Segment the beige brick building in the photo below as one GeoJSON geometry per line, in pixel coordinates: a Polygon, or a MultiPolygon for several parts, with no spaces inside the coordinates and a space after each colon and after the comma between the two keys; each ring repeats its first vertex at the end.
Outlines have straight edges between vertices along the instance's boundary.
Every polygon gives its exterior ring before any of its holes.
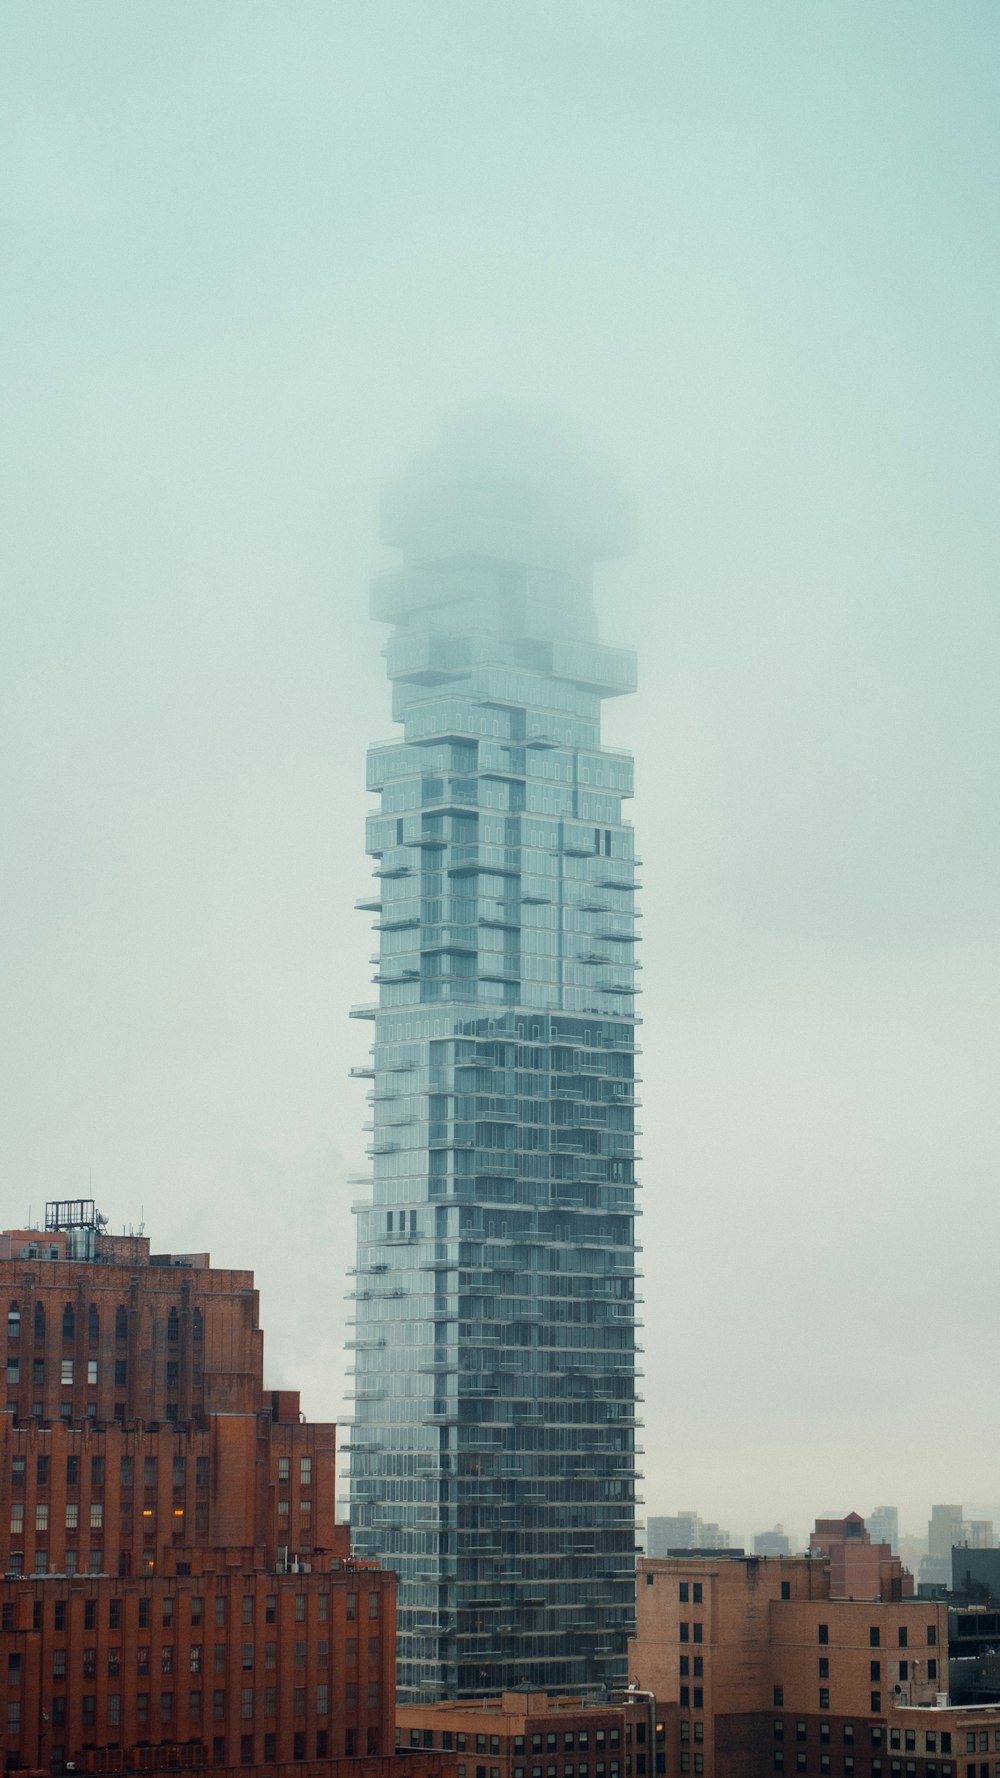
{"type": "MultiPolygon", "coordinates": [[[[640,1561],[637,1579],[637,1634],[629,1649],[631,1679],[654,1693],[665,1729],[665,1772],[717,1778],[759,1778],[776,1771],[855,1778],[984,1778],[978,1770],[916,1758],[918,1748],[891,1747],[890,1734],[905,1733],[940,1735],[945,1713],[934,1707],[947,1685],[947,1606],[906,1598],[855,1601],[831,1597],[829,1561],[816,1557],[774,1558],[708,1556],[640,1561]],[[903,1714],[923,1727],[901,1728],[903,1714]]],[[[960,1728],[957,1718],[942,1731],[956,1737],[960,1728]]]]}

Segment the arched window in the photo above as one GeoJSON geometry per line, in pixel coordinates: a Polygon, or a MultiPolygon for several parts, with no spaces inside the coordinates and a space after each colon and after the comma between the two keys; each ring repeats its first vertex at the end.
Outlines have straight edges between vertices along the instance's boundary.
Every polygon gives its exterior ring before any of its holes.
{"type": "Polygon", "coordinates": [[[8,1339],[14,1341],[18,1340],[20,1336],[21,1319],[19,1306],[16,1301],[11,1303],[8,1311],[7,1324],[8,1339]]]}
{"type": "Polygon", "coordinates": [[[65,1340],[73,1337],[75,1329],[75,1315],[72,1303],[66,1303],[62,1317],[62,1335],[65,1340]]]}
{"type": "Polygon", "coordinates": [[[203,1326],[202,1313],[200,1309],[196,1307],[193,1312],[192,1321],[192,1331],[194,1344],[201,1344],[203,1337],[203,1326]]]}
{"type": "Polygon", "coordinates": [[[90,1303],[88,1311],[88,1339],[90,1343],[96,1343],[99,1338],[99,1314],[96,1304],[90,1303]]]}
{"type": "Polygon", "coordinates": [[[179,1319],[176,1307],[171,1307],[168,1315],[167,1326],[167,1337],[169,1342],[176,1342],[179,1338],[179,1319]]]}
{"type": "Polygon", "coordinates": [[[123,1305],[119,1305],[116,1310],[115,1321],[115,1337],[117,1341],[123,1341],[127,1338],[128,1326],[127,1311],[123,1305]]]}
{"type": "Polygon", "coordinates": [[[34,1309],[34,1332],[36,1340],[43,1340],[45,1336],[45,1312],[44,1307],[41,1301],[36,1301],[34,1309]]]}

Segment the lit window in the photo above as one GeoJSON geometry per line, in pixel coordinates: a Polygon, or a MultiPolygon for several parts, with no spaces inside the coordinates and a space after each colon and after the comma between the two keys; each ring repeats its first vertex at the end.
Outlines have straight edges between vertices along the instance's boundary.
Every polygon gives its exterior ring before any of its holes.
{"type": "Polygon", "coordinates": [[[61,1362],[61,1384],[64,1386],[72,1385],[73,1381],[73,1359],[63,1359],[61,1362]]]}

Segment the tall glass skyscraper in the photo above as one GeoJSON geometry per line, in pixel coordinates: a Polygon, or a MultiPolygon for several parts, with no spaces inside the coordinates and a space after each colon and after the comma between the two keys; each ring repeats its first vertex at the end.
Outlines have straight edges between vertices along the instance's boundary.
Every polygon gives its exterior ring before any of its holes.
{"type": "Polygon", "coordinates": [[[525,1682],[547,1690],[622,1683],[634,1605],[635,1378],[634,1259],[635,856],[621,804],[632,791],[632,759],[600,744],[601,699],[634,689],[634,654],[598,641],[591,589],[594,560],[621,551],[624,539],[615,503],[568,447],[502,424],[458,427],[388,497],[383,534],[402,551],[402,565],[374,586],[373,616],[394,626],[385,650],[402,737],[369,749],[368,784],[380,803],[367,828],[378,893],[361,904],[377,916],[379,1004],[354,1011],[372,1018],[373,1196],[357,1208],[355,1420],[351,1442],[351,1512],[355,1552],[378,1557],[399,1571],[399,1683],[404,1699],[459,1697],[525,1682]]]}

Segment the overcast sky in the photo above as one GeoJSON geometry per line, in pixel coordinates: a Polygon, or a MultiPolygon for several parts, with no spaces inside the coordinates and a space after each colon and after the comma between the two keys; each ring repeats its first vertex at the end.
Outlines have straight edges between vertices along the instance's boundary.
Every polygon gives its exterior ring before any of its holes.
{"type": "Polygon", "coordinates": [[[1000,12],[993,2],[840,4],[526,0],[237,0],[7,0],[0,12],[0,249],[2,256],[0,1183],[5,1224],[54,1197],[94,1194],[115,1228],[144,1220],[156,1248],[210,1249],[215,1262],[256,1269],[270,1382],[300,1387],[311,1419],[340,1414],[352,1172],[364,1168],[364,1091],[346,1077],[371,1038],[346,1007],[371,996],[363,840],[365,744],[392,732],[379,629],[367,617],[368,580],[390,560],[376,538],[377,493],[459,401],[494,397],[560,414],[616,464],[637,511],[637,552],[601,575],[604,634],[639,649],[641,694],[610,711],[607,739],[636,749],[645,922],[643,1024],[648,1511],[694,1508],[739,1532],[898,1501],[906,1527],[923,1528],[931,1502],[1000,1496],[997,1415],[997,404],[1000,349],[1000,12]]]}

